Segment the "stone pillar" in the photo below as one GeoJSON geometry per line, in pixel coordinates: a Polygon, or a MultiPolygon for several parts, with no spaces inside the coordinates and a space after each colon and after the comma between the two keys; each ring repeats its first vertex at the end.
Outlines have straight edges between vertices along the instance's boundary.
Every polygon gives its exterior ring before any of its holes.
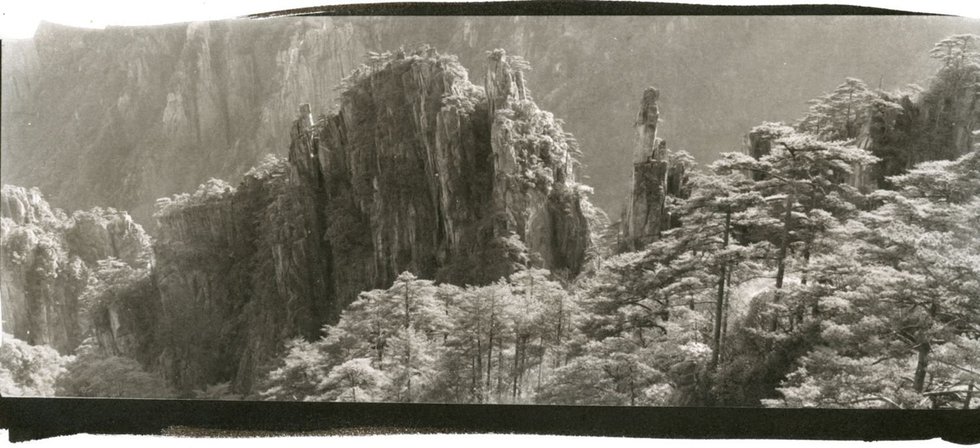
{"type": "Polygon", "coordinates": [[[487,68],[485,76],[485,90],[491,115],[496,111],[506,107],[509,100],[517,101],[528,99],[526,83],[522,70],[527,68],[522,66],[522,62],[520,58],[508,56],[505,50],[497,49],[489,53],[487,64],[487,68]]]}
{"type": "Polygon", "coordinates": [[[636,250],[651,242],[656,241],[670,222],[665,209],[669,169],[669,152],[664,141],[657,138],[657,127],[660,115],[658,103],[659,92],[656,88],[650,87],[644,91],[639,112],[635,124],[638,140],[637,146],[634,151],[634,160],[631,187],[623,216],[620,242],[621,250],[636,250]]]}
{"type": "Polygon", "coordinates": [[[657,142],[657,130],[659,119],[659,106],[657,102],[659,99],[659,90],[653,87],[648,87],[643,94],[641,105],[635,124],[639,138],[639,142],[634,154],[634,163],[643,162],[655,156],[656,149],[661,145],[657,142]]]}

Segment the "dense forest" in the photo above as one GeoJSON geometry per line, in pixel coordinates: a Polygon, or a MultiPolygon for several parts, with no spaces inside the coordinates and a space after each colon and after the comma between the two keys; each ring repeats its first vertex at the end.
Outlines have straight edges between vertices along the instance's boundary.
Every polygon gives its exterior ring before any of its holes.
{"type": "MultiPolygon", "coordinates": [[[[339,112],[295,121],[288,160],[270,156],[236,187],[213,179],[193,193],[160,199],[154,216],[160,225],[153,240],[123,212],[102,208],[70,215],[47,206],[37,191],[4,186],[3,211],[4,313],[20,313],[8,298],[41,287],[81,320],[26,343],[6,334],[0,354],[0,390],[3,394],[281,400],[568,404],[572,405],[941,408],[969,409],[980,403],[980,35],[960,34],[943,39],[929,52],[937,69],[926,85],[885,92],[853,77],[812,101],[805,115],[790,123],[764,122],[748,130],[745,148],[700,165],[686,152],[669,149],[657,129],[662,114],[656,88],[645,91],[637,119],[632,184],[622,217],[609,218],[587,200],[590,189],[575,179],[578,144],[553,114],[538,109],[524,83],[529,62],[500,50],[489,52],[484,87],[471,85],[458,61],[428,48],[369,55],[367,63],[344,78],[339,112]],[[224,266],[210,275],[180,275],[187,267],[224,266]],[[205,357],[246,364],[208,370],[205,357]],[[222,276],[251,293],[212,285],[222,276]],[[180,329],[200,327],[214,332],[189,336],[180,329]],[[126,329],[140,324],[156,328],[152,334],[126,329]],[[261,277],[299,279],[268,284],[261,277]],[[333,296],[328,305],[308,297],[333,296]]],[[[65,314],[25,303],[28,327],[65,314]]]]}

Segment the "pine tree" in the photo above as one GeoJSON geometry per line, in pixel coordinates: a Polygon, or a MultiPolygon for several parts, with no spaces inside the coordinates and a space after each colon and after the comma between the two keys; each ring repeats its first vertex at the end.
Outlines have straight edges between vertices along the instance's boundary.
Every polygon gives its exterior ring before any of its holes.
{"type": "Polygon", "coordinates": [[[837,229],[837,248],[814,261],[814,280],[807,293],[818,299],[823,312],[819,346],[802,358],[799,370],[789,376],[781,389],[784,399],[767,402],[771,406],[881,406],[903,408],[919,407],[970,406],[969,390],[980,378],[980,367],[977,363],[980,313],[980,266],[977,262],[980,213],[980,151],[975,151],[956,161],[925,162],[906,174],[892,178],[899,191],[879,191],[873,197],[880,205],[837,229]]]}
{"type": "Polygon", "coordinates": [[[834,91],[826,94],[819,99],[811,100],[809,111],[799,122],[796,127],[800,131],[817,136],[823,140],[831,141],[842,140],[849,141],[857,138],[860,132],[867,124],[870,118],[870,105],[874,99],[874,95],[863,81],[855,78],[847,78],[844,83],[838,85],[834,91]]]}
{"type": "Polygon", "coordinates": [[[861,199],[860,192],[845,182],[856,167],[874,163],[877,159],[864,150],[834,142],[826,142],[809,135],[794,134],[777,140],[770,153],[757,160],[743,154],[727,153],[714,166],[721,172],[739,171],[757,174],[751,188],[765,198],[764,205],[759,211],[762,216],[768,215],[771,220],[757,219],[757,233],[774,247],[775,281],[771,306],[773,314],[769,331],[774,331],[781,326],[780,320],[787,317],[790,328],[798,318],[779,315],[788,312],[787,304],[782,303],[787,270],[792,268],[791,252],[799,253],[801,282],[806,280],[806,266],[813,253],[815,240],[833,223],[855,212],[854,203],[861,199]]]}

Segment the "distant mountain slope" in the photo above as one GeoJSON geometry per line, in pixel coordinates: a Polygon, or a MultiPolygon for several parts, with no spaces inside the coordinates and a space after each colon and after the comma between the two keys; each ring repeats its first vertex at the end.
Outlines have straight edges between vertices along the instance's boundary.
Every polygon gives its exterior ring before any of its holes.
{"type": "MultiPolygon", "coordinates": [[[[297,103],[311,102],[317,111],[326,111],[338,100],[334,87],[358,65],[367,51],[397,50],[398,46],[430,43],[440,51],[457,54],[463,66],[480,67],[488,49],[503,48],[528,60],[536,69],[527,74],[535,101],[565,119],[582,146],[585,180],[596,188],[595,203],[616,215],[629,180],[636,93],[653,83],[666,92],[661,102],[672,113],[661,126],[674,148],[687,150],[704,162],[740,146],[743,133],[763,120],[793,120],[806,110],[805,102],[838,84],[846,75],[862,78],[871,86],[896,87],[928,77],[939,68],[927,58],[930,47],[944,36],[978,29],[977,20],[928,17],[339,17],[198,23],[146,28],[114,28],[96,31],[43,25],[31,41],[3,42],[2,175],[5,183],[40,187],[56,206],[75,209],[101,205],[131,210],[136,220],[147,224],[155,198],[191,189],[211,177],[236,179],[268,152],[286,154],[289,144],[288,128],[297,103]]],[[[481,72],[470,76],[481,84],[481,72]]]]}

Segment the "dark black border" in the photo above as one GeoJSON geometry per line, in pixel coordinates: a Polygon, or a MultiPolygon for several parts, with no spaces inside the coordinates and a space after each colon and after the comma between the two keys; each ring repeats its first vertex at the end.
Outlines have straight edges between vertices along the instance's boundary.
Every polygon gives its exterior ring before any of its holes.
{"type": "Polygon", "coordinates": [[[956,411],[789,409],[613,407],[511,405],[269,402],[236,401],[75,399],[65,398],[4,398],[0,403],[0,425],[9,428],[11,442],[83,432],[105,434],[158,434],[172,427],[187,427],[207,430],[335,434],[368,433],[520,433],[524,434],[705,439],[813,439],[836,440],[920,440],[940,437],[956,443],[980,443],[980,410],[956,411]]]}
{"type": "Polygon", "coordinates": [[[356,16],[377,15],[388,16],[399,15],[422,16],[473,15],[477,16],[526,15],[708,15],[899,15],[937,15],[925,13],[915,13],[881,8],[833,4],[765,5],[744,6],[726,5],[704,5],[681,3],[658,3],[635,1],[594,1],[572,0],[558,1],[552,0],[512,1],[492,2],[402,2],[344,5],[328,5],[252,14],[246,18],[267,18],[287,16],[356,16]]]}
{"type": "MultiPolygon", "coordinates": [[[[158,434],[175,427],[231,432],[344,434],[389,433],[504,433],[706,439],[917,440],[939,438],[958,443],[980,443],[980,411],[927,411],[707,408],[641,408],[505,405],[306,403],[169,400],[38,398],[0,398],[0,427],[8,429],[11,442],[79,433],[108,434],[158,434]]],[[[248,18],[323,15],[761,15],[932,15],[877,8],[839,5],[715,6],[672,3],[549,1],[473,3],[399,3],[356,5],[334,5],[255,14],[248,18]]]]}

